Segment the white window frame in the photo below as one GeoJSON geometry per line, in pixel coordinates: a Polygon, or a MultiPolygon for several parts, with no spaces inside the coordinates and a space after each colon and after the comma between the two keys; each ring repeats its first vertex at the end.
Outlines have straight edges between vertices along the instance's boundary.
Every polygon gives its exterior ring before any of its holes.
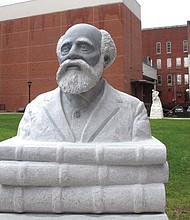
{"type": "Polygon", "coordinates": [[[166,43],[166,51],[167,55],[169,52],[170,54],[172,50],[171,47],[171,43],[172,42],[168,41],[166,43]]]}
{"type": "Polygon", "coordinates": [[[185,74],[184,75],[184,84],[187,85],[189,84],[189,74],[187,73],[185,74]]]}
{"type": "Polygon", "coordinates": [[[188,52],[188,40],[183,40],[183,52],[188,52]]]}
{"type": "Polygon", "coordinates": [[[161,42],[156,42],[156,54],[161,54],[161,42]]]}
{"type": "Polygon", "coordinates": [[[172,78],[172,74],[168,74],[167,77],[167,85],[172,85],[172,78]],[[171,82],[169,82],[170,80],[171,82]]]}
{"type": "Polygon", "coordinates": [[[176,59],[176,67],[179,68],[181,67],[181,59],[182,58],[178,57],[176,59]]]}
{"type": "Polygon", "coordinates": [[[188,68],[189,66],[189,61],[188,57],[184,57],[184,68],[188,68]]]}
{"type": "Polygon", "coordinates": [[[160,75],[156,76],[158,77],[157,84],[158,85],[162,85],[162,76],[160,75]]]}
{"type": "Polygon", "coordinates": [[[182,83],[182,75],[181,74],[177,74],[176,77],[176,79],[177,85],[181,85],[182,83]]]}
{"type": "Polygon", "coordinates": [[[162,67],[162,63],[160,58],[156,60],[156,63],[157,69],[161,69],[162,67]]]}
{"type": "Polygon", "coordinates": [[[172,59],[171,58],[167,58],[167,67],[168,69],[172,67],[172,59]]]}

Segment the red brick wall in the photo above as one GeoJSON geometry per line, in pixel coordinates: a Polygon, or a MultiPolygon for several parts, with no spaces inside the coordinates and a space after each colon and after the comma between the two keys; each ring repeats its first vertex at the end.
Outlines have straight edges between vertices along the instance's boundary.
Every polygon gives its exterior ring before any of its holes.
{"type": "Polygon", "coordinates": [[[141,57],[141,31],[140,20],[123,4],[113,4],[107,5],[80,9],[30,17],[0,22],[0,91],[0,104],[5,104],[7,110],[14,111],[21,107],[25,107],[28,102],[28,90],[27,81],[32,80],[31,93],[31,99],[35,98],[38,94],[54,89],[57,85],[55,79],[56,71],[58,67],[58,63],[55,50],[58,39],[71,25],[78,23],[89,23],[106,30],[112,35],[116,43],[118,53],[116,60],[108,70],[104,73],[104,77],[117,89],[131,93],[131,88],[130,79],[141,79],[142,75],[141,57]],[[125,86],[124,80],[128,83],[125,86]]]}
{"type": "MultiPolygon", "coordinates": [[[[190,42],[190,22],[189,20],[187,23],[187,30],[188,42],[190,42]]],[[[190,54],[190,43],[188,45],[188,49],[189,53],[187,54],[190,54]]]]}
{"type": "Polygon", "coordinates": [[[162,64],[162,68],[157,71],[158,75],[162,75],[162,86],[157,86],[157,90],[161,91],[161,100],[164,105],[168,105],[185,104],[184,97],[184,92],[187,87],[184,83],[184,74],[188,74],[188,68],[184,68],[184,61],[183,63],[184,57],[188,56],[188,52],[183,52],[183,40],[188,40],[187,26],[174,26],[172,27],[161,28],[155,29],[146,29],[142,31],[142,39],[143,57],[148,56],[152,58],[153,63],[153,67],[157,68],[156,67],[156,60],[161,59],[162,64]],[[176,85],[175,84],[176,88],[174,88],[174,80],[173,78],[173,83],[170,87],[167,83],[167,75],[170,74],[174,77],[174,74],[182,74],[182,85],[176,85]],[[172,52],[169,54],[166,53],[166,42],[170,40],[171,44],[172,52]],[[161,54],[156,54],[156,42],[161,42],[161,54]],[[172,103],[172,99],[174,98],[174,91],[183,93],[181,97],[176,96],[176,103],[172,103]],[[169,70],[167,67],[167,58],[172,58],[172,66],[169,70]],[[181,58],[181,68],[176,67],[176,58],[181,58]]]}

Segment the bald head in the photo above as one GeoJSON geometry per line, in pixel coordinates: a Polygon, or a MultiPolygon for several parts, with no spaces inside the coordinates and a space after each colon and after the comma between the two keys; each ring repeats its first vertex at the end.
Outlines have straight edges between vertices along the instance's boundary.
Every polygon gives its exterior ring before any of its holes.
{"type": "Polygon", "coordinates": [[[67,37],[67,36],[80,37],[81,35],[87,37],[85,38],[93,39],[94,42],[96,46],[100,46],[101,44],[101,38],[102,38],[100,30],[94,26],[87,24],[77,24],[71,27],[65,32],[65,36],[67,37]]]}
{"type": "Polygon", "coordinates": [[[101,55],[105,56],[103,60],[104,64],[104,69],[110,66],[113,61],[114,61],[116,54],[116,48],[113,40],[109,34],[109,33],[104,30],[100,30],[94,26],[87,24],[76,24],[67,30],[65,34],[59,40],[57,46],[57,54],[60,64],[66,60],[69,59],[81,59],[88,63],[89,65],[94,66],[98,63],[99,60],[101,55]]]}

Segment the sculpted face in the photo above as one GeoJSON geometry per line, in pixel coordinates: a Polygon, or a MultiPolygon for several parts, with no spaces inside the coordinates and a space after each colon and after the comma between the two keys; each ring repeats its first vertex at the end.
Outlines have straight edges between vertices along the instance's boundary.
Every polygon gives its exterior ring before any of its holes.
{"type": "Polygon", "coordinates": [[[88,63],[91,66],[95,66],[99,60],[101,53],[101,34],[99,30],[93,26],[88,25],[84,24],[80,24],[72,27],[66,32],[62,39],[61,52],[59,59],[60,64],[66,60],[69,59],[81,59],[88,63]]]}
{"type": "Polygon", "coordinates": [[[85,24],[79,24],[70,28],[61,39],[60,52],[58,57],[60,64],[57,74],[57,81],[63,92],[66,92],[74,94],[78,94],[89,90],[96,85],[101,77],[103,70],[104,63],[102,59],[101,52],[101,37],[102,39],[101,33],[98,29],[93,26],[85,24]]]}

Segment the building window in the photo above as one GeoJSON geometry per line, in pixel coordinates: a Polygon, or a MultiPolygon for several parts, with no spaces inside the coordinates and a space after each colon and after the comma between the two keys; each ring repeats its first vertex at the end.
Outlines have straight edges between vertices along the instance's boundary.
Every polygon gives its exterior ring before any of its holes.
{"type": "Polygon", "coordinates": [[[184,74],[184,84],[189,84],[189,75],[188,74],[184,74]]]}
{"type": "Polygon", "coordinates": [[[167,42],[166,43],[166,53],[171,53],[171,42],[169,41],[167,42]]]}
{"type": "Polygon", "coordinates": [[[157,83],[158,85],[162,85],[162,76],[160,75],[158,75],[158,79],[157,83]]]}
{"type": "Polygon", "coordinates": [[[177,57],[179,58],[176,58],[176,66],[177,68],[181,67],[181,58],[177,57]]]}
{"type": "Polygon", "coordinates": [[[172,76],[173,75],[169,74],[167,76],[167,83],[168,85],[172,85],[172,76]]]}
{"type": "Polygon", "coordinates": [[[156,44],[156,54],[161,54],[161,44],[162,43],[158,42],[156,44]]]}
{"type": "Polygon", "coordinates": [[[161,59],[157,59],[157,69],[161,69],[161,59]]]}
{"type": "Polygon", "coordinates": [[[167,68],[171,68],[172,66],[172,59],[171,58],[167,58],[167,68]]]}
{"type": "Polygon", "coordinates": [[[188,57],[184,57],[184,66],[185,68],[189,67],[188,62],[188,57]]]}
{"type": "Polygon", "coordinates": [[[177,74],[177,83],[179,86],[182,82],[182,79],[181,74],[177,74]]]}
{"type": "Polygon", "coordinates": [[[183,42],[183,52],[188,52],[188,42],[189,41],[185,40],[183,42]]]}

